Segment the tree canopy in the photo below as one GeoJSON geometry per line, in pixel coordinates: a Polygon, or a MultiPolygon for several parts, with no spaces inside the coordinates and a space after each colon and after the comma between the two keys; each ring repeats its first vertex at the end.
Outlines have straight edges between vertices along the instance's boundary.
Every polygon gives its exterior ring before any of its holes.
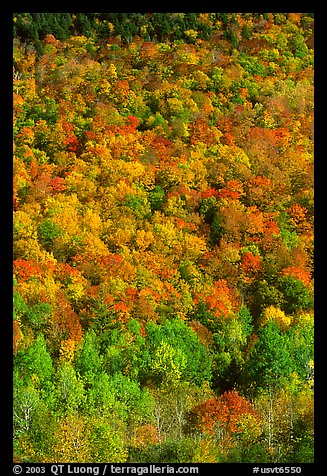
{"type": "Polygon", "coordinates": [[[309,13],[15,13],[13,59],[14,155],[13,159],[14,263],[14,418],[15,462],[238,462],[313,462],[313,283],[314,205],[313,190],[314,148],[313,125],[313,15],[309,13]]]}

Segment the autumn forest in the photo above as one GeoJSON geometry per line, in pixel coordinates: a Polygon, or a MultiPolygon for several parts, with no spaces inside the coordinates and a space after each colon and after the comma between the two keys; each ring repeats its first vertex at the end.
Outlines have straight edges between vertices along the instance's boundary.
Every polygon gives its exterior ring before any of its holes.
{"type": "Polygon", "coordinates": [[[313,296],[314,141],[313,132],[314,88],[313,13],[15,13],[13,19],[13,178],[14,416],[14,461],[19,462],[213,463],[266,462],[304,463],[313,461],[314,421],[313,394],[314,359],[313,296]]]}

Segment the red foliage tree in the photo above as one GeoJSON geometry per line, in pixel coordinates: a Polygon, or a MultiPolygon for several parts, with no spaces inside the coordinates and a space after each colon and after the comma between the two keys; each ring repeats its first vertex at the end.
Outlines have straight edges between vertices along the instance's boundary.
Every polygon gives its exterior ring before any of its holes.
{"type": "Polygon", "coordinates": [[[217,432],[224,435],[240,433],[242,430],[238,424],[242,415],[251,415],[254,417],[258,417],[250,401],[243,396],[239,395],[237,391],[225,391],[219,398],[211,398],[193,408],[192,415],[196,422],[196,426],[205,433],[213,435],[217,432]]]}
{"type": "Polygon", "coordinates": [[[59,341],[64,340],[70,339],[78,342],[82,339],[83,333],[82,328],[79,317],[76,313],[72,308],[63,290],[61,289],[57,291],[56,299],[56,303],[52,321],[52,325],[48,332],[50,339],[58,345],[59,341]]]}
{"type": "Polygon", "coordinates": [[[261,267],[261,260],[260,256],[254,256],[251,252],[247,252],[242,255],[241,262],[241,267],[244,272],[249,274],[252,275],[256,274],[260,269],[261,267]]]}
{"type": "Polygon", "coordinates": [[[42,269],[38,264],[38,263],[33,260],[16,259],[18,260],[14,260],[14,276],[19,280],[25,281],[32,277],[39,277],[44,274],[42,269]]]}

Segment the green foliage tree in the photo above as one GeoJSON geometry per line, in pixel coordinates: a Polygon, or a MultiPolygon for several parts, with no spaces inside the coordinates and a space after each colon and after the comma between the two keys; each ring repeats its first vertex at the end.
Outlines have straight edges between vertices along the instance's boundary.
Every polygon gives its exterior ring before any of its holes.
{"type": "Polygon", "coordinates": [[[90,329],[85,335],[79,351],[76,357],[76,370],[81,376],[86,384],[93,384],[102,369],[102,356],[100,355],[99,348],[98,339],[94,331],[95,330],[90,329]]]}
{"type": "Polygon", "coordinates": [[[53,246],[53,241],[55,237],[61,236],[62,233],[57,223],[53,223],[50,219],[47,219],[38,226],[38,232],[40,241],[43,245],[47,251],[51,250],[53,246]]]}
{"type": "Polygon", "coordinates": [[[85,400],[85,388],[82,379],[77,375],[75,370],[71,363],[63,361],[59,366],[56,372],[54,380],[55,388],[54,392],[56,409],[59,412],[63,414],[75,411],[82,406],[85,400]]]}
{"type": "Polygon", "coordinates": [[[290,353],[288,345],[288,339],[287,335],[281,332],[278,326],[275,322],[271,321],[267,326],[261,328],[258,333],[258,340],[255,344],[251,353],[251,356],[247,364],[247,373],[250,378],[249,385],[254,389],[270,387],[280,387],[284,386],[291,373],[294,371],[294,362],[290,353]]]}
{"type": "Polygon", "coordinates": [[[22,361],[21,366],[24,373],[33,381],[35,386],[39,388],[41,392],[45,392],[46,393],[50,391],[52,387],[52,378],[54,371],[51,357],[46,347],[45,339],[43,334],[39,334],[32,345],[21,359],[22,361]]]}
{"type": "Polygon", "coordinates": [[[151,323],[147,325],[147,339],[145,345],[148,347],[151,359],[147,371],[153,372],[154,376],[159,377],[159,383],[178,382],[180,379],[185,380],[191,380],[196,384],[200,385],[203,381],[210,380],[211,376],[211,357],[204,345],[200,343],[196,334],[184,322],[177,318],[173,319],[166,319],[161,326],[151,323]]]}
{"type": "Polygon", "coordinates": [[[150,191],[148,195],[148,199],[150,203],[151,209],[153,211],[158,210],[160,209],[165,197],[165,193],[161,186],[159,185],[155,185],[155,187],[151,190],[150,191]]]}
{"type": "Polygon", "coordinates": [[[298,310],[301,309],[305,310],[312,309],[313,305],[313,298],[312,296],[304,284],[299,280],[291,276],[285,276],[278,279],[278,287],[283,294],[283,302],[282,306],[286,313],[290,314],[294,313],[298,310]]]}
{"type": "Polygon", "coordinates": [[[29,308],[26,314],[26,318],[31,326],[35,331],[39,331],[44,332],[48,326],[50,321],[53,310],[52,306],[48,303],[39,303],[35,304],[29,308]]]}
{"type": "Polygon", "coordinates": [[[104,418],[93,419],[89,422],[90,430],[89,442],[91,449],[91,458],[93,462],[114,461],[121,463],[126,461],[128,453],[124,439],[124,426],[120,423],[116,421],[111,421],[106,417],[104,418]]]}

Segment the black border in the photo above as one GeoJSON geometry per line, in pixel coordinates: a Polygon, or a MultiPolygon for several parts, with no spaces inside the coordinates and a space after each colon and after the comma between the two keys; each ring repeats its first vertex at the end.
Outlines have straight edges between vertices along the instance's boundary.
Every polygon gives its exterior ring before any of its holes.
{"type": "MultiPolygon", "coordinates": [[[[214,470],[223,475],[236,470],[236,474],[252,474],[255,466],[261,468],[295,466],[302,468],[301,474],[320,475],[324,453],[323,441],[325,434],[323,423],[323,411],[326,405],[323,374],[322,351],[325,339],[321,327],[324,318],[322,293],[324,276],[322,272],[324,244],[324,197],[320,196],[325,176],[320,170],[324,158],[321,151],[321,138],[324,125],[324,106],[322,93],[326,87],[322,81],[323,77],[324,48],[320,43],[324,37],[324,18],[321,6],[322,2],[260,2],[215,2],[191,0],[187,2],[138,2],[132,5],[142,12],[152,11],[159,12],[188,12],[213,12],[217,11],[236,12],[313,12],[315,17],[315,172],[315,307],[316,311],[315,330],[315,366],[316,370],[315,391],[315,462],[302,464],[277,464],[219,463],[183,464],[183,466],[199,466],[199,475],[214,470]]],[[[33,7],[30,3],[20,5],[13,1],[10,11],[2,10],[1,15],[0,41],[1,49],[0,86],[0,95],[2,118],[0,130],[2,159],[0,177],[1,204],[0,209],[1,242],[0,249],[0,267],[1,287],[3,298],[1,304],[1,342],[0,347],[1,379],[2,383],[1,394],[5,401],[1,406],[0,454],[1,474],[6,476],[12,474],[13,437],[12,424],[12,376],[13,370],[12,347],[12,265],[13,257],[12,234],[12,178],[13,174],[12,159],[12,26],[13,12],[40,12],[39,4],[33,7]]],[[[127,4],[106,3],[106,10],[128,12],[136,11],[127,4]]],[[[61,12],[60,2],[47,2],[47,12],[61,12]]],[[[80,1],[69,5],[69,11],[85,11],[90,5],[83,9],[80,1]]],[[[24,475],[26,466],[42,466],[46,468],[46,474],[50,474],[51,464],[35,464],[22,464],[24,475]]],[[[93,10],[101,11],[104,5],[101,1],[99,5],[92,4],[93,10]]],[[[114,464],[114,466],[149,466],[143,463],[134,465],[128,464],[114,464]]],[[[68,8],[65,2],[63,9],[68,8]]],[[[84,466],[78,463],[73,466],[84,466]]],[[[105,466],[101,464],[95,466],[105,466]]]]}

